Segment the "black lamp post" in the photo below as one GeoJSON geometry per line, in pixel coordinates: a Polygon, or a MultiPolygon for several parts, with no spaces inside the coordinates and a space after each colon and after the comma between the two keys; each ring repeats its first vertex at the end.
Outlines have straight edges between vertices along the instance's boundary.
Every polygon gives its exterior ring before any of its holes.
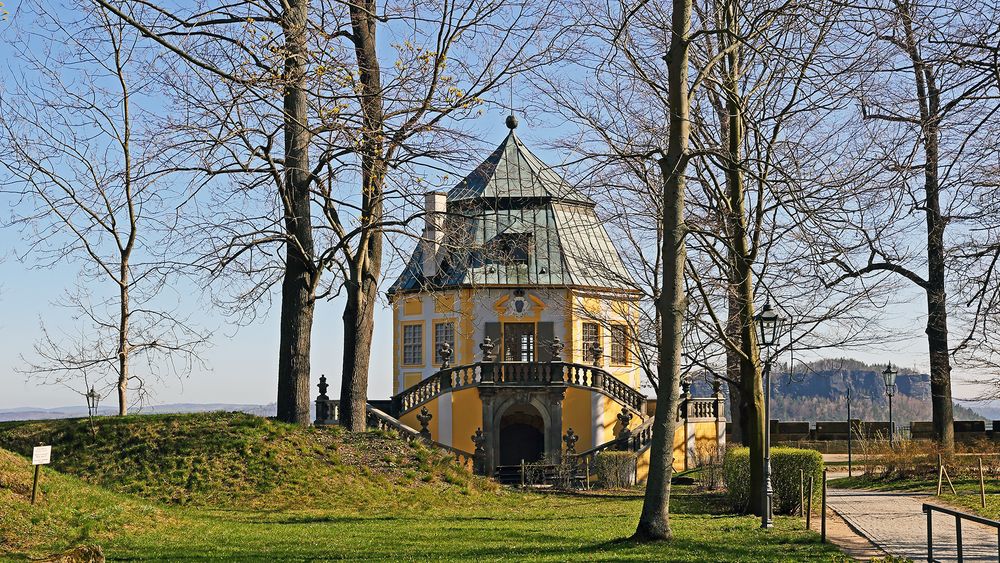
{"type": "Polygon", "coordinates": [[[88,410],[88,416],[92,418],[97,415],[99,403],[101,396],[95,390],[92,385],[91,389],[85,394],[87,402],[88,410]]]}
{"type": "Polygon", "coordinates": [[[853,433],[851,417],[851,388],[849,384],[846,389],[847,403],[847,409],[848,435],[847,439],[848,455],[848,469],[849,477],[853,477],[852,462],[852,435],[853,433]]]}
{"type": "Polygon", "coordinates": [[[886,389],[886,394],[888,398],[889,414],[889,443],[891,447],[893,443],[894,427],[892,409],[892,398],[896,391],[896,387],[895,382],[898,371],[892,367],[891,362],[890,362],[882,373],[883,378],[886,389]]]}
{"type": "Polygon", "coordinates": [[[762,352],[767,348],[763,372],[765,428],[765,442],[763,474],[764,478],[764,486],[762,504],[761,527],[765,529],[773,528],[772,514],[773,492],[771,480],[770,451],[770,386],[771,356],[770,349],[776,344],[785,320],[771,307],[769,299],[756,317],[759,330],[759,346],[762,352]]]}
{"type": "Polygon", "coordinates": [[[93,435],[96,437],[97,433],[94,418],[97,415],[99,403],[101,395],[96,392],[93,386],[85,395],[88,408],[88,415],[89,421],[93,435]]]}

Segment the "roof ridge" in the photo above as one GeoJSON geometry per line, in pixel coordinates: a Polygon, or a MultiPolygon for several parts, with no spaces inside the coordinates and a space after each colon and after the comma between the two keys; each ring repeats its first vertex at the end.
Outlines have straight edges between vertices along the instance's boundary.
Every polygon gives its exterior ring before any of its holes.
{"type": "Polygon", "coordinates": [[[512,128],[509,133],[495,150],[470,173],[448,192],[448,199],[452,201],[485,198],[518,197],[547,197],[557,200],[578,202],[592,205],[596,204],[553,168],[531,151],[512,128]],[[507,186],[500,188],[503,181],[507,186]],[[523,172],[527,173],[527,183],[523,172]],[[502,172],[503,178],[497,177],[502,172]]]}

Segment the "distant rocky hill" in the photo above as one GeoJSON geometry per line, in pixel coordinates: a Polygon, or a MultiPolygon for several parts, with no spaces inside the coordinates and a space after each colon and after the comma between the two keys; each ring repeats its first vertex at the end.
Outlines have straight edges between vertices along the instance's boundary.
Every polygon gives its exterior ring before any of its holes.
{"type": "MultiPolygon", "coordinates": [[[[261,416],[276,416],[276,407],[274,403],[264,405],[247,404],[207,403],[202,404],[192,403],[172,403],[174,404],[150,405],[142,408],[134,412],[145,414],[162,414],[212,412],[241,412],[261,416]]],[[[45,408],[26,407],[7,409],[0,409],[0,421],[40,420],[74,418],[86,417],[88,413],[86,406],[65,406],[67,407],[45,408]]],[[[104,416],[116,414],[117,408],[102,405],[99,414],[104,416]]]]}
{"type": "MultiPolygon", "coordinates": [[[[851,417],[867,420],[888,420],[888,401],[882,375],[885,365],[872,365],[850,359],[828,359],[797,366],[791,373],[787,365],[775,366],[772,379],[771,410],[773,419],[793,421],[843,420],[847,417],[847,389],[851,388],[851,417]]],[[[900,367],[896,382],[897,391],[893,399],[893,417],[897,424],[905,425],[913,421],[931,421],[930,381],[929,375],[900,367]]],[[[955,420],[981,420],[985,417],[964,406],[955,404],[955,420]]],[[[708,385],[703,382],[695,382],[695,395],[710,393],[708,385]]]]}

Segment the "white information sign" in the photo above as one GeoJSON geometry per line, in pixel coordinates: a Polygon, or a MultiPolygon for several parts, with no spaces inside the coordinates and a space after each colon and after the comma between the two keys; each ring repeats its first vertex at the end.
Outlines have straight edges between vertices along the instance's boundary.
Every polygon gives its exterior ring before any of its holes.
{"type": "Polygon", "coordinates": [[[44,465],[50,463],[52,445],[48,445],[46,446],[37,446],[33,448],[32,465],[44,465]]]}

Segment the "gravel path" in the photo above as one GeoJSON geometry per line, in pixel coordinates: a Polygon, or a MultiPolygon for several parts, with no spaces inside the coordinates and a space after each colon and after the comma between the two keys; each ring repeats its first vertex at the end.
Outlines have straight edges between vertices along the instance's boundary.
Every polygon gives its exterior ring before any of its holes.
{"type": "MultiPolygon", "coordinates": [[[[909,558],[915,561],[926,560],[926,516],[922,511],[922,503],[935,504],[934,496],[926,494],[837,489],[830,488],[828,492],[828,506],[876,545],[891,555],[909,558]]],[[[998,546],[997,531],[993,528],[966,521],[962,523],[964,561],[998,561],[998,546]]],[[[955,519],[936,512],[933,519],[934,538],[934,558],[940,561],[957,561],[955,519]]]]}

